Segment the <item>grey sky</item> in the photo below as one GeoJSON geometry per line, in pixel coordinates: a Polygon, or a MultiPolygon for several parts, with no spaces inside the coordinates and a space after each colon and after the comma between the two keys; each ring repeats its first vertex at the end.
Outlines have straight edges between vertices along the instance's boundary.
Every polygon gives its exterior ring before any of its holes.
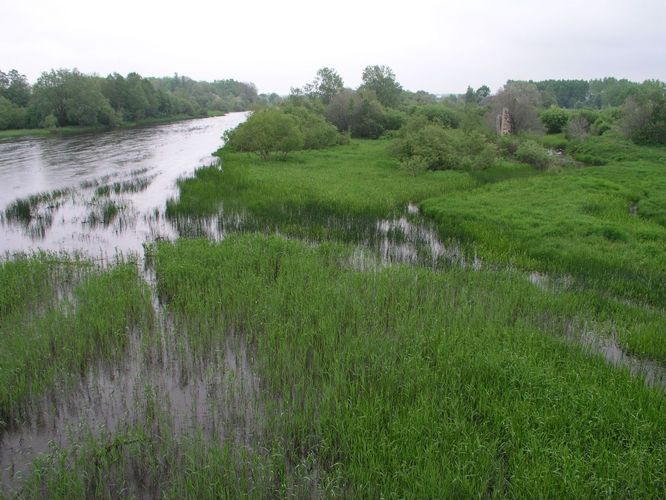
{"type": "Polygon", "coordinates": [[[529,1],[525,0],[395,1],[340,0],[336,2],[319,2],[315,0],[269,1],[213,1],[191,0],[184,2],[129,0],[99,2],[92,0],[6,0],[0,11],[0,70],[18,69],[33,82],[44,69],[76,67],[85,73],[137,72],[145,76],[164,76],[177,72],[199,80],[230,78],[255,82],[260,92],[288,93],[290,86],[300,86],[313,78],[317,69],[327,65],[338,70],[348,87],[358,86],[363,67],[370,64],[390,65],[403,87],[412,90],[422,89],[437,93],[464,92],[468,84],[477,87],[485,83],[494,90],[508,79],[583,78],[614,76],[640,81],[650,78],[666,80],[666,0],[587,0],[529,1]]]}

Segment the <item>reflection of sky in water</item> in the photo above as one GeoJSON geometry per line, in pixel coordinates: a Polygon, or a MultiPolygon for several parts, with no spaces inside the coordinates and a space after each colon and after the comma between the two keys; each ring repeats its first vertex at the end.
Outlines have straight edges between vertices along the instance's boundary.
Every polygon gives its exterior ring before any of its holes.
{"type": "Polygon", "coordinates": [[[76,192],[62,198],[59,206],[47,213],[40,206],[39,217],[28,226],[6,222],[0,226],[0,253],[35,249],[81,251],[94,255],[141,250],[142,243],[159,235],[171,236],[173,231],[163,218],[151,217],[156,208],[163,210],[166,199],[175,194],[175,181],[180,177],[191,174],[195,168],[211,160],[211,154],[222,144],[221,133],[244,120],[246,113],[233,113],[225,116],[184,121],[165,125],[117,130],[99,134],[84,134],[66,137],[25,138],[0,142],[0,209],[4,209],[16,199],[64,188],[73,188],[76,192]],[[147,188],[137,193],[126,192],[112,195],[110,199],[125,207],[111,225],[103,226],[91,224],[95,213],[100,211],[102,201],[94,198],[95,187],[81,188],[82,183],[113,183],[148,177],[152,180],[147,188]],[[44,234],[33,229],[42,225],[45,217],[52,217],[52,222],[44,234]]]}

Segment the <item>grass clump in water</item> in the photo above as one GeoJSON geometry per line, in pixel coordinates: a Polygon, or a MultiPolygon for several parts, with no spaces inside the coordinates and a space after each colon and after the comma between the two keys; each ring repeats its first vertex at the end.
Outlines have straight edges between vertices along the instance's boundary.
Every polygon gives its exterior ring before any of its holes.
{"type": "Polygon", "coordinates": [[[152,310],[146,286],[139,280],[135,264],[120,264],[106,271],[96,269],[86,262],[43,256],[7,261],[0,266],[0,281],[3,285],[0,297],[0,343],[0,419],[8,426],[22,418],[23,405],[31,395],[39,394],[57,379],[66,378],[74,374],[84,374],[92,359],[99,357],[112,358],[118,355],[127,344],[130,328],[147,328],[152,318],[152,310]]]}

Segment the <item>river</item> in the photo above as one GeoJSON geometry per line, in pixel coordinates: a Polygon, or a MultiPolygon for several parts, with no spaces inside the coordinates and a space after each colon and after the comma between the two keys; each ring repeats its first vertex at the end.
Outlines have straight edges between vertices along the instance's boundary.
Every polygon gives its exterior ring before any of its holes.
{"type": "Polygon", "coordinates": [[[0,225],[0,255],[21,251],[41,250],[79,252],[89,256],[112,256],[118,253],[141,252],[143,243],[160,238],[172,238],[176,236],[175,230],[163,215],[166,200],[177,194],[176,179],[191,175],[195,168],[213,162],[212,153],[222,145],[222,132],[243,122],[248,114],[241,112],[218,117],[188,120],[164,125],[115,130],[103,133],[16,139],[0,141],[0,211],[4,212],[0,225]],[[29,217],[12,215],[17,200],[23,200],[31,206],[29,217]]]}

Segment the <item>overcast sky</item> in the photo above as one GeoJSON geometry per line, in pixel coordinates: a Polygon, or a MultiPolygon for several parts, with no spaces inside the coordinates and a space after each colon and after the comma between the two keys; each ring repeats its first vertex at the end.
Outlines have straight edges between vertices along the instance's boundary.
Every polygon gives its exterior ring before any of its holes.
{"type": "Polygon", "coordinates": [[[270,1],[256,0],[215,1],[119,0],[100,2],[93,0],[6,0],[0,8],[0,70],[17,69],[33,82],[42,71],[54,68],[78,68],[81,72],[101,74],[137,72],[144,76],[186,75],[198,80],[231,79],[254,82],[260,91],[287,94],[290,88],[309,82],[320,67],[335,67],[350,88],[359,85],[363,67],[380,63],[391,67],[405,89],[437,93],[464,92],[468,84],[476,88],[485,83],[494,91],[508,79],[596,78],[610,75],[640,81],[650,78],[666,80],[666,0],[541,0],[380,1],[346,0],[319,2],[315,0],[270,1]]]}

